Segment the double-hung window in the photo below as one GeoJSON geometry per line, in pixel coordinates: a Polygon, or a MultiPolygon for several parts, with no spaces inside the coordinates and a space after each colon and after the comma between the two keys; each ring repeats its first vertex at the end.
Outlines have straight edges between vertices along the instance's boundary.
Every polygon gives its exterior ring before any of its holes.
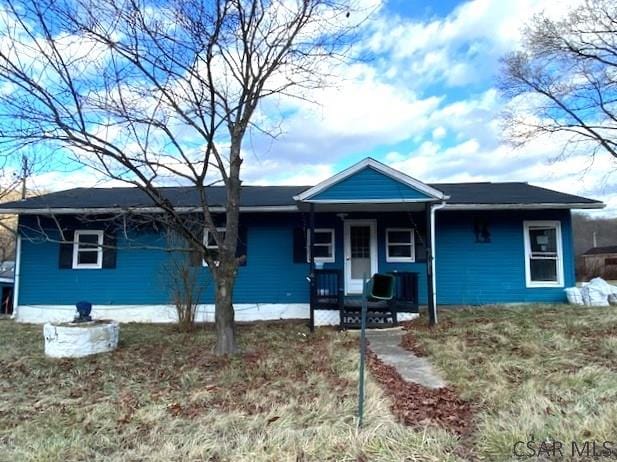
{"type": "MultiPolygon", "coordinates": [[[[316,262],[330,263],[335,262],[335,236],[334,229],[322,229],[314,229],[315,242],[313,246],[314,250],[314,258],[316,262]]],[[[310,236],[310,230],[307,230],[307,262],[310,262],[310,251],[311,247],[310,236]]]]}
{"type": "Polygon", "coordinates": [[[75,269],[98,269],[102,268],[103,258],[103,238],[104,234],[102,230],[76,230],[74,234],[73,249],[73,262],[72,267],[75,269]]]}
{"type": "Polygon", "coordinates": [[[411,228],[388,228],[386,231],[386,262],[415,262],[414,235],[414,230],[411,228]]]}
{"type": "MultiPolygon", "coordinates": [[[[208,252],[208,254],[212,256],[218,264],[218,252],[219,246],[216,240],[215,236],[207,227],[204,231],[204,245],[208,252]]],[[[221,228],[216,228],[219,235],[220,239],[224,240],[225,236],[226,228],[220,227],[221,228]]],[[[207,263],[204,258],[203,265],[207,267],[207,263]]]]}
{"type": "Polygon", "coordinates": [[[559,221],[524,221],[525,258],[526,282],[527,287],[562,287],[564,283],[564,279],[561,229],[559,221]]]}

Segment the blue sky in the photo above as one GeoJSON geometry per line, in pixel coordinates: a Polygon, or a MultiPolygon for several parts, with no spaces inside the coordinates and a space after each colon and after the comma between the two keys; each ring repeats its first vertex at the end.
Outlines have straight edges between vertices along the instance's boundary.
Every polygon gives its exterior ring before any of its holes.
{"type": "MultiPolygon", "coordinates": [[[[282,133],[275,140],[254,131],[246,140],[244,147],[244,183],[261,184],[315,184],[364,157],[372,156],[425,182],[476,181],[527,181],[533,184],[604,200],[610,206],[603,213],[617,216],[617,164],[607,155],[596,156],[593,162],[584,153],[557,160],[563,138],[537,140],[522,148],[513,149],[502,140],[499,116],[505,104],[495,87],[500,57],[520,46],[520,29],[533,13],[542,12],[559,17],[567,8],[567,2],[540,0],[473,0],[468,2],[403,0],[359,0],[374,11],[353,48],[355,56],[372,59],[358,59],[337,68],[338,79],[329,87],[310,93],[311,103],[296,100],[268,102],[261,109],[267,117],[281,120],[282,133]],[[275,109],[282,104],[285,108],[285,118],[275,109]]],[[[32,180],[36,186],[46,189],[62,189],[69,185],[107,184],[86,171],[40,172],[32,180]]]]}

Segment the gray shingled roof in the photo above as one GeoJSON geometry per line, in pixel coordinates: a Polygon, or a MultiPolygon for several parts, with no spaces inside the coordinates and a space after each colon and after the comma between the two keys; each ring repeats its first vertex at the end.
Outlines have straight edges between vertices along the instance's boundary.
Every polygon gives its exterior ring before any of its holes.
{"type": "Polygon", "coordinates": [[[612,246],[594,247],[585,252],[583,255],[588,255],[609,254],[613,254],[613,253],[617,254],[617,244],[612,246]]]}
{"type": "MultiPolygon", "coordinates": [[[[132,187],[121,187],[117,188],[77,188],[69,190],[56,192],[24,200],[0,204],[0,210],[13,208],[26,209],[63,208],[112,208],[149,207],[153,206],[152,200],[142,191],[132,187]]],[[[247,207],[258,206],[282,206],[295,204],[293,196],[307,189],[309,186],[243,186],[241,194],[241,206],[247,207]]],[[[186,187],[166,187],[161,189],[164,195],[175,207],[191,207],[200,205],[197,192],[194,188],[186,187]]],[[[207,195],[210,206],[222,206],[225,202],[225,188],[221,186],[212,186],[207,189],[207,195]]]]}
{"type": "Polygon", "coordinates": [[[573,203],[582,204],[593,204],[602,202],[535,186],[522,182],[507,182],[501,183],[483,182],[481,183],[449,183],[431,184],[431,186],[442,191],[451,197],[448,203],[459,204],[567,204],[573,203]]]}
{"type": "MultiPolygon", "coordinates": [[[[450,195],[449,204],[483,204],[487,205],[498,204],[553,204],[564,205],[573,204],[602,205],[599,201],[563,193],[519,182],[509,183],[442,183],[429,185],[450,195]]],[[[110,208],[148,207],[153,205],[152,201],[141,191],[135,188],[79,188],[56,192],[20,201],[16,201],[0,204],[0,210],[21,210],[75,208],[86,209],[110,208]]],[[[284,206],[295,205],[294,196],[309,188],[309,186],[242,186],[240,206],[245,207],[284,206]]],[[[168,187],[162,189],[165,196],[177,207],[190,207],[199,205],[196,190],[189,187],[168,187]]],[[[225,189],[221,186],[208,187],[208,198],[211,206],[222,206],[225,201],[225,189]]]]}

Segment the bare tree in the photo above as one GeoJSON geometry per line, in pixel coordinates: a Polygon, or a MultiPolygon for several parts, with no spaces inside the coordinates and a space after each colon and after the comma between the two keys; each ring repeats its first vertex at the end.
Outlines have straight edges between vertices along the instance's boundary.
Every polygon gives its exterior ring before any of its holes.
{"type": "MultiPolygon", "coordinates": [[[[2,165],[0,168],[0,202],[6,202],[26,198],[28,190],[27,187],[27,178],[31,175],[33,170],[34,156],[30,156],[22,155],[20,161],[21,165],[19,167],[11,165],[12,157],[5,154],[2,159],[2,165]]],[[[15,259],[16,230],[17,226],[16,217],[9,215],[0,215],[0,262],[15,259]]]]}
{"type": "Polygon", "coordinates": [[[0,17],[5,19],[0,34],[0,119],[0,139],[13,144],[42,143],[63,148],[66,154],[111,178],[122,180],[143,190],[159,209],[165,224],[202,251],[215,285],[216,353],[233,354],[236,348],[232,295],[239,258],[235,253],[238,234],[243,139],[250,129],[268,131],[267,117],[261,114],[259,125],[254,119],[259,103],[266,97],[298,95],[298,90],[322,86],[326,60],[339,57],[349,43],[348,35],[353,29],[348,2],[333,0],[187,0],[164,2],[145,0],[6,0],[0,17]],[[196,211],[219,247],[216,256],[207,250],[200,231],[189,225],[159,186],[171,182],[194,186],[201,199],[196,211]],[[209,209],[207,186],[220,181],[226,188],[225,233],[219,232],[209,209]]]}
{"type": "Polygon", "coordinates": [[[568,143],[563,147],[564,153],[584,146],[591,156],[601,150],[617,158],[617,3],[610,0],[586,0],[583,4],[569,12],[563,19],[555,20],[543,14],[534,17],[523,31],[524,40],[522,50],[504,57],[500,85],[505,97],[514,98],[513,107],[505,112],[505,136],[515,144],[522,144],[541,135],[560,133],[568,135],[568,143]]]}
{"type": "MultiPolygon", "coordinates": [[[[169,291],[171,300],[176,309],[179,330],[183,332],[192,332],[195,327],[196,316],[200,297],[204,288],[204,284],[199,279],[199,274],[198,267],[191,264],[191,254],[180,252],[173,252],[168,260],[166,260],[162,266],[162,282],[169,291]]],[[[177,236],[175,232],[172,230],[167,233],[168,249],[180,248],[184,245],[182,237],[177,236]]]]}

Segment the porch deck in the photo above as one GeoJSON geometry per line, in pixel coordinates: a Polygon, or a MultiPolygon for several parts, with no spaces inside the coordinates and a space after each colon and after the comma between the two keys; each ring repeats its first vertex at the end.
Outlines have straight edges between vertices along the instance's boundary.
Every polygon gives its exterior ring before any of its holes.
{"type": "MultiPolygon", "coordinates": [[[[343,329],[360,327],[360,320],[362,301],[362,295],[345,295],[344,291],[342,271],[335,269],[316,269],[312,278],[310,307],[311,311],[311,327],[314,327],[314,310],[338,310],[340,314],[340,322],[339,327],[343,329]]],[[[395,279],[395,285],[394,296],[392,300],[369,300],[367,307],[367,328],[381,328],[394,326],[398,324],[398,313],[418,313],[418,274],[413,272],[391,272],[395,279]]]]}

